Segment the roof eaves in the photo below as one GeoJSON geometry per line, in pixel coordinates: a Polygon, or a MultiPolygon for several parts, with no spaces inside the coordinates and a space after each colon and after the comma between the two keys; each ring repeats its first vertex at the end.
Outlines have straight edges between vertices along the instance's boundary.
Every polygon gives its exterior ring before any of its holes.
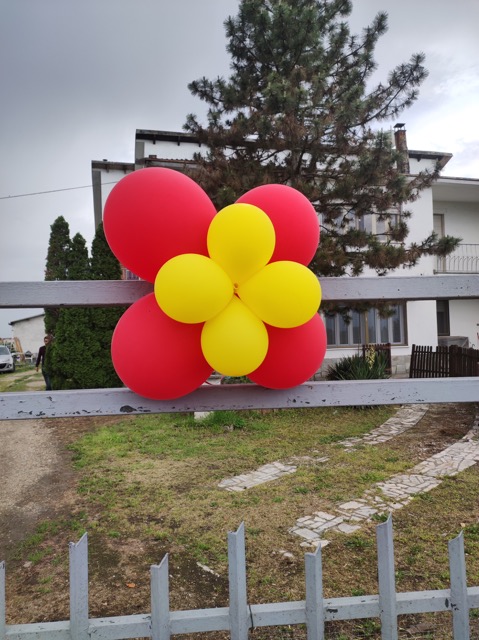
{"type": "Polygon", "coordinates": [[[424,150],[409,150],[408,152],[409,158],[413,158],[419,161],[423,159],[427,159],[439,161],[438,162],[441,169],[446,165],[453,156],[453,154],[449,153],[428,151],[424,150]]]}

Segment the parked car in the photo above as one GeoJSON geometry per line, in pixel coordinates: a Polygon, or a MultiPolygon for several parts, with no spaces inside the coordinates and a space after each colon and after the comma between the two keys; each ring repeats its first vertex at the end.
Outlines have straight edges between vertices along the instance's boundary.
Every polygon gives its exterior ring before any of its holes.
{"type": "Polygon", "coordinates": [[[7,372],[15,372],[15,362],[13,357],[9,349],[5,345],[0,345],[0,373],[7,372]]]}

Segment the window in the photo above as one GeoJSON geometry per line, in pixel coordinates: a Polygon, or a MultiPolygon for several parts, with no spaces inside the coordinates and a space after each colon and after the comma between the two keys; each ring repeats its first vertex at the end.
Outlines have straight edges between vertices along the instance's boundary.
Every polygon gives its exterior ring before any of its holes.
{"type": "Polygon", "coordinates": [[[438,336],[450,336],[449,308],[449,300],[439,300],[436,302],[437,322],[437,326],[438,336]]]}
{"type": "Polygon", "coordinates": [[[395,227],[398,223],[399,219],[399,215],[396,213],[390,215],[387,219],[382,217],[377,214],[370,214],[366,214],[360,218],[356,218],[356,228],[363,231],[377,235],[380,241],[387,241],[387,233],[391,227],[395,227]]]}
{"type": "Polygon", "coordinates": [[[361,344],[380,343],[405,344],[405,308],[403,304],[398,304],[391,307],[393,313],[388,317],[381,317],[377,309],[370,309],[365,312],[351,311],[349,323],[339,314],[324,314],[328,346],[349,346],[361,344]]]}
{"type": "Polygon", "coordinates": [[[140,278],[128,269],[124,267],[122,267],[122,280],[139,280],[140,278]]]}
{"type": "Polygon", "coordinates": [[[320,225],[341,231],[340,223],[344,225],[344,232],[351,228],[375,234],[381,242],[385,242],[388,238],[387,234],[390,228],[394,227],[398,224],[400,217],[399,209],[390,212],[389,217],[386,218],[374,213],[369,213],[359,217],[356,216],[354,210],[350,210],[342,217],[337,220],[335,224],[326,224],[323,216],[319,213],[319,219],[320,225]]]}

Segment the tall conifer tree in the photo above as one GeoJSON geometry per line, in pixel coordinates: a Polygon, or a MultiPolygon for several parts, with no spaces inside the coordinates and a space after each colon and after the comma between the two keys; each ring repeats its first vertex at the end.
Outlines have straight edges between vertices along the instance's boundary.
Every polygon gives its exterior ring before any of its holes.
{"type": "Polygon", "coordinates": [[[209,149],[206,157],[196,156],[197,166],[194,177],[205,189],[218,207],[233,203],[242,193],[261,184],[282,183],[295,187],[308,197],[320,215],[322,235],[318,252],[311,266],[317,274],[325,276],[358,275],[368,266],[381,275],[401,266],[413,266],[422,255],[446,255],[459,241],[449,237],[438,239],[432,231],[422,242],[407,244],[409,212],[407,206],[438,177],[439,166],[411,177],[401,173],[403,157],[392,145],[390,133],[378,130],[378,124],[396,118],[418,98],[418,89],[427,75],[423,54],[418,53],[392,70],[385,81],[373,85],[371,77],[376,68],[374,53],[377,42],[387,32],[387,14],[381,11],[359,36],[351,34],[347,21],[352,9],[351,0],[241,0],[237,16],[226,19],[227,50],[231,57],[231,77],[211,80],[204,77],[189,84],[190,91],[208,105],[207,123],[203,126],[195,115],[188,116],[184,129],[196,135],[209,149]],[[373,214],[377,229],[371,225],[373,214]]]}
{"type": "MultiPolygon", "coordinates": [[[[114,369],[111,358],[111,340],[114,329],[120,317],[125,311],[125,307],[102,307],[90,309],[90,314],[92,326],[99,349],[98,354],[97,369],[95,379],[95,386],[106,388],[123,386],[114,369]]],[[[92,245],[91,268],[91,278],[95,280],[121,280],[121,265],[111,251],[106,239],[102,222],[97,228],[92,245]]]]}
{"type": "MultiPolygon", "coordinates": [[[[63,216],[59,216],[52,224],[46,261],[45,278],[46,281],[59,280],[66,280],[68,277],[68,273],[70,265],[70,252],[71,246],[70,231],[68,223],[63,216]]],[[[56,326],[60,312],[60,308],[47,308],[45,311],[45,330],[47,334],[55,335],[56,326]]]]}
{"type": "MultiPolygon", "coordinates": [[[[54,389],[68,389],[91,388],[90,379],[95,374],[100,350],[97,338],[92,326],[89,308],[74,307],[61,309],[56,327],[55,339],[50,349],[49,357],[46,365],[50,375],[54,389]]],[[[90,278],[90,261],[85,240],[78,232],[73,238],[70,245],[68,280],[85,280],[90,278]]]]}

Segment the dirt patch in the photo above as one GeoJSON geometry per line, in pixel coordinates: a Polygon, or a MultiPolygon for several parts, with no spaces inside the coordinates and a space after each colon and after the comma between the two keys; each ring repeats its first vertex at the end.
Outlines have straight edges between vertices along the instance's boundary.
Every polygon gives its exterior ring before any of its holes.
{"type": "Polygon", "coordinates": [[[450,446],[464,436],[472,427],[475,417],[475,406],[471,404],[440,404],[431,405],[416,427],[406,431],[386,444],[391,449],[397,448],[406,449],[410,452],[410,459],[412,464],[430,457],[450,446]]]}
{"type": "Polygon", "coordinates": [[[76,500],[76,477],[71,465],[72,455],[67,447],[84,434],[100,426],[117,423],[128,418],[114,417],[84,417],[72,419],[66,418],[35,420],[21,420],[3,421],[0,426],[0,450],[2,454],[2,490],[0,496],[0,559],[10,559],[12,549],[31,532],[42,520],[55,518],[67,513],[76,500]]]}

